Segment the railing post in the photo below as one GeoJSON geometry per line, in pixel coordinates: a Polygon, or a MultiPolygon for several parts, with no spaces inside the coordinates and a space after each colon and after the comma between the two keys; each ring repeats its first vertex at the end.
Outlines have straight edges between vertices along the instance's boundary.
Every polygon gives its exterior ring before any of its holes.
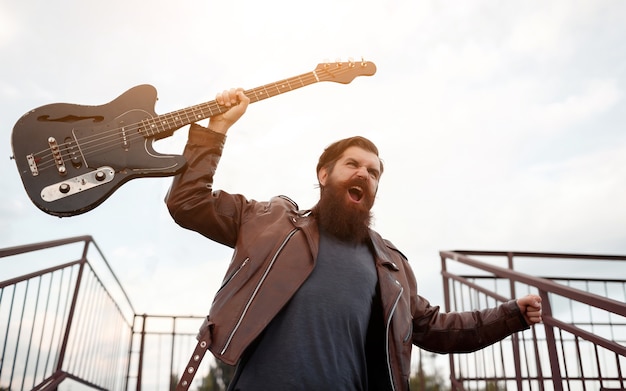
{"type": "Polygon", "coordinates": [[[126,377],[125,384],[123,389],[128,391],[129,387],[130,375],[131,365],[133,350],[133,344],[135,333],[135,326],[137,315],[133,313],[133,319],[130,330],[130,334],[129,338],[130,338],[128,350],[128,360],[126,372],[126,377]]]}
{"type": "Polygon", "coordinates": [[[140,350],[139,354],[137,380],[136,390],[141,391],[142,376],[143,368],[143,359],[145,343],[146,325],[147,314],[142,315],[143,320],[142,325],[140,345],[140,350]]]}
{"type": "Polygon", "coordinates": [[[176,383],[172,384],[174,379],[174,351],[175,347],[176,329],[176,321],[177,319],[175,315],[172,319],[173,322],[172,327],[172,334],[171,332],[172,340],[171,346],[170,363],[170,370],[169,385],[168,390],[171,390],[170,391],[174,389],[176,385],[176,383]]]}
{"type": "MultiPolygon", "coordinates": [[[[520,339],[517,333],[511,334],[511,339],[513,352],[513,356],[515,371],[515,375],[517,387],[518,390],[522,390],[522,382],[521,363],[519,341],[520,339]]],[[[515,300],[517,296],[515,285],[515,281],[513,279],[509,279],[510,291],[510,297],[515,300]]],[[[510,251],[507,255],[507,265],[509,270],[514,270],[513,255],[510,251]]]]}
{"type": "Polygon", "coordinates": [[[66,353],[68,341],[77,303],[80,286],[82,281],[82,277],[85,265],[87,262],[87,251],[91,238],[86,238],[80,263],[75,289],[73,295],[67,322],[60,350],[56,367],[56,372],[58,373],[62,371],[64,359],[66,353]]]}
{"type": "MultiPolygon", "coordinates": [[[[449,280],[447,276],[447,266],[446,261],[447,257],[442,253],[440,251],[441,265],[442,275],[443,281],[444,301],[445,311],[447,312],[451,311],[450,292],[450,286],[449,280]]],[[[449,354],[448,356],[450,372],[450,380],[452,384],[456,378],[455,368],[454,363],[454,354],[449,354]]],[[[453,386],[453,389],[458,389],[453,386]]]]}
{"type": "MultiPolygon", "coordinates": [[[[548,325],[544,323],[544,325],[546,336],[546,343],[550,359],[551,375],[553,382],[553,389],[557,391],[563,391],[563,380],[561,375],[556,343],[553,326],[548,325]]],[[[552,318],[552,313],[548,294],[544,291],[540,291],[539,294],[542,300],[542,314],[544,318],[552,318]]]]}

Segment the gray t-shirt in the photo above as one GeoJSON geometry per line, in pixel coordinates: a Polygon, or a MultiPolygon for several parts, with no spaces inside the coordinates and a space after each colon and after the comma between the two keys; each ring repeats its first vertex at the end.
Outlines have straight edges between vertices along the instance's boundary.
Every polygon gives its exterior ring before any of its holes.
{"type": "Polygon", "coordinates": [[[355,390],[364,391],[368,389],[366,349],[365,348],[372,307],[376,294],[377,276],[373,257],[367,244],[355,244],[343,242],[329,235],[320,232],[320,246],[315,268],[310,276],[286,306],[272,321],[240,365],[238,379],[231,389],[240,391],[273,390],[355,390]]]}

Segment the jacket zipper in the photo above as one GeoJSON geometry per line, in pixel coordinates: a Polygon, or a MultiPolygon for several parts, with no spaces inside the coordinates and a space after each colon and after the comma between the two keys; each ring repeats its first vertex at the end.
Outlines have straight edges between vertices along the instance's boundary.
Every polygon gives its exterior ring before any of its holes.
{"type": "Polygon", "coordinates": [[[396,284],[400,285],[400,291],[395,301],[390,313],[386,326],[386,345],[387,363],[390,381],[392,391],[395,391],[396,387],[395,386],[390,360],[389,334],[390,330],[390,325],[391,321],[403,292],[404,288],[403,288],[396,279],[396,284]]]}
{"type": "Polygon", "coordinates": [[[218,294],[223,288],[227,286],[230,281],[235,278],[235,277],[246,265],[249,262],[250,258],[246,257],[240,266],[229,276],[218,290],[218,294]]]}
{"type": "Polygon", "coordinates": [[[261,286],[265,280],[269,272],[276,260],[278,256],[292,236],[299,230],[294,228],[287,236],[283,241],[271,260],[254,290],[251,296],[245,306],[234,328],[228,338],[223,348],[220,353],[222,355],[226,352],[236,332],[240,326],[252,302],[256,296],[261,286]]]}

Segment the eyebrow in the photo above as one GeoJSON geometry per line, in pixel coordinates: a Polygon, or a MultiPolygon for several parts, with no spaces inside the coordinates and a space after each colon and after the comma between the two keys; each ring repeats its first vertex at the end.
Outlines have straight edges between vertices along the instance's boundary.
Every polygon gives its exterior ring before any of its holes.
{"type": "MultiPolygon", "coordinates": [[[[368,172],[375,174],[376,178],[379,178],[380,176],[380,170],[381,169],[372,167],[365,165],[367,168],[368,172]]],[[[346,163],[352,162],[358,164],[358,165],[362,165],[360,161],[352,157],[348,156],[346,158],[346,163]]],[[[380,166],[380,161],[379,164],[380,166]]]]}

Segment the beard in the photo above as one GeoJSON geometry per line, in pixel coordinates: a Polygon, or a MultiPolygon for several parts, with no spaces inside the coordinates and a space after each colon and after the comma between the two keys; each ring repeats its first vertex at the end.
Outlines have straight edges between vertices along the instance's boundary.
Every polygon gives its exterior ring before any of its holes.
{"type": "Polygon", "coordinates": [[[370,223],[373,218],[371,211],[374,201],[375,196],[371,191],[367,182],[356,177],[355,179],[340,183],[330,180],[322,190],[320,200],[313,210],[317,217],[320,229],[344,241],[359,243],[368,239],[370,223]],[[358,203],[351,203],[346,198],[350,188],[355,186],[359,186],[363,189],[362,202],[358,203]]]}

